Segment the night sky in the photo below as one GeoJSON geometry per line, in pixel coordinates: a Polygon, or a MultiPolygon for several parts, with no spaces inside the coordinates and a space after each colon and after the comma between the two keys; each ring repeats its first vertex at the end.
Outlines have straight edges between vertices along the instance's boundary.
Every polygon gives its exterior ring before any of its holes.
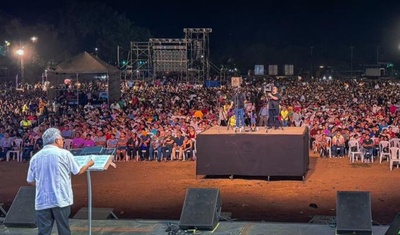
{"type": "MultiPolygon", "coordinates": [[[[119,11],[124,13],[139,26],[149,28],[155,37],[164,38],[184,38],[183,28],[212,28],[213,32],[210,36],[211,48],[217,50],[228,42],[244,44],[259,43],[269,43],[276,44],[283,43],[306,47],[329,47],[341,49],[351,46],[360,47],[368,45],[385,47],[389,58],[393,59],[400,58],[400,1],[393,0],[385,1],[366,0],[294,1],[234,0],[230,1],[206,0],[193,1],[137,0],[126,3],[129,1],[108,0],[102,2],[119,11]]],[[[24,4],[18,1],[7,1],[2,3],[0,7],[3,11],[20,17],[26,20],[33,20],[36,16],[56,8],[61,8],[70,1],[30,1],[24,4]]]]}

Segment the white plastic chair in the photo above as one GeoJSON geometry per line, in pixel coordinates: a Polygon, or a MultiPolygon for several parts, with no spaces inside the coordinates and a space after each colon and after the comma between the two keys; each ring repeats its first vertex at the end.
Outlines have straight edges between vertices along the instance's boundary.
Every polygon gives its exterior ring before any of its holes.
{"type": "Polygon", "coordinates": [[[357,140],[353,140],[348,142],[349,147],[348,151],[348,155],[350,159],[350,162],[355,162],[355,161],[358,157],[356,156],[359,156],[362,162],[364,161],[364,157],[362,151],[361,152],[359,144],[357,140]],[[354,148],[355,148],[355,150],[351,150],[354,148]]]}
{"type": "Polygon", "coordinates": [[[13,158],[12,160],[22,161],[22,148],[23,140],[19,138],[12,140],[12,146],[10,150],[6,152],[6,161],[9,161],[10,159],[10,154],[13,154],[13,158]]]}
{"type": "Polygon", "coordinates": [[[389,163],[390,167],[389,165],[391,172],[393,168],[393,164],[396,163],[398,169],[400,162],[399,155],[399,151],[400,149],[397,147],[392,147],[389,149],[390,155],[390,159],[389,163]]]}
{"type": "Polygon", "coordinates": [[[400,141],[400,139],[398,138],[392,138],[389,140],[390,146],[391,147],[400,147],[399,145],[400,141]]]}
{"type": "Polygon", "coordinates": [[[70,139],[64,139],[63,144],[63,148],[69,150],[72,148],[72,141],[74,140],[70,139]]]}
{"type": "Polygon", "coordinates": [[[330,159],[332,156],[332,138],[330,137],[326,137],[327,145],[327,149],[329,157],[330,159]]]}
{"type": "Polygon", "coordinates": [[[388,160],[390,159],[390,153],[389,151],[385,152],[384,151],[385,147],[386,148],[389,150],[390,145],[389,141],[380,141],[379,144],[379,155],[380,163],[382,163],[383,158],[387,158],[385,159],[388,160]]]}

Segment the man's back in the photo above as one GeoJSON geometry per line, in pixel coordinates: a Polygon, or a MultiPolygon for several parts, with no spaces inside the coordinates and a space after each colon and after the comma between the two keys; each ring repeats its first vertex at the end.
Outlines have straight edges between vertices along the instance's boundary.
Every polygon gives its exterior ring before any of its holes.
{"type": "Polygon", "coordinates": [[[63,207],[71,205],[73,202],[73,197],[70,173],[77,174],[79,173],[80,169],[76,162],[72,160],[73,156],[69,151],[50,145],[46,145],[43,149],[33,156],[30,162],[27,179],[28,182],[36,182],[37,191],[41,193],[36,194],[35,209],[40,210],[55,207],[63,207]]]}

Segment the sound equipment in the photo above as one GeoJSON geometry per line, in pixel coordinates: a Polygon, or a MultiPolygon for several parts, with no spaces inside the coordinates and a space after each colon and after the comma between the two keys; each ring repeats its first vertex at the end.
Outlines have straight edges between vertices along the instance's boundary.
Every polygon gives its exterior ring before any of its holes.
{"type": "Polygon", "coordinates": [[[385,234],[386,235],[396,235],[400,234],[400,213],[398,213],[395,218],[390,225],[388,229],[385,234]]]}
{"type": "Polygon", "coordinates": [[[211,188],[187,188],[186,195],[181,214],[179,225],[180,229],[192,229],[190,228],[201,230],[213,230],[216,226],[219,220],[220,215],[221,211],[221,201],[219,189],[211,188]]]}
{"type": "Polygon", "coordinates": [[[354,191],[337,191],[337,198],[336,219],[337,221],[336,234],[369,235],[372,234],[372,225],[371,202],[370,192],[354,191]]]}
{"type": "Polygon", "coordinates": [[[11,206],[8,211],[6,216],[4,220],[4,225],[8,227],[37,227],[35,223],[35,187],[21,186],[11,206]]]}
{"type": "MultiPolygon", "coordinates": [[[[92,208],[92,220],[104,220],[112,218],[114,219],[118,219],[118,218],[113,211],[115,209],[111,208],[92,208]]],[[[88,218],[88,209],[87,207],[83,207],[74,215],[73,219],[83,219],[87,220],[88,218]]]]}

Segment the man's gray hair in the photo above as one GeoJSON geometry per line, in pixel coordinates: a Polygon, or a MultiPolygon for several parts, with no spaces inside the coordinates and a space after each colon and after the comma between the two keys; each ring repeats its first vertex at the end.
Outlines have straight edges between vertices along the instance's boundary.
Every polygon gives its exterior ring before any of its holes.
{"type": "Polygon", "coordinates": [[[56,139],[61,138],[62,138],[60,130],[56,128],[49,128],[43,133],[42,137],[43,141],[43,145],[46,145],[55,143],[56,139]]]}

